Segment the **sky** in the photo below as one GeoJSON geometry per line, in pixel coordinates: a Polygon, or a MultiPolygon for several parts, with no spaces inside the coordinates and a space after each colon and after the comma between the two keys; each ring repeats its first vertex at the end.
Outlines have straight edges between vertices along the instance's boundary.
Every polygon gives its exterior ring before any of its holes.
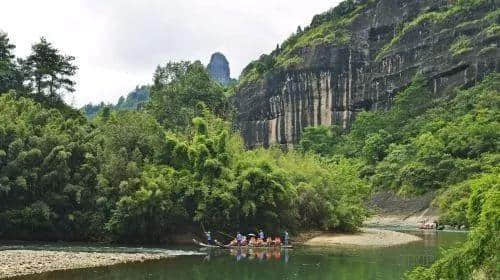
{"type": "Polygon", "coordinates": [[[37,42],[42,35],[64,54],[75,56],[79,70],[75,78],[77,83],[76,92],[71,96],[67,96],[66,100],[76,108],[88,103],[98,104],[102,101],[115,103],[119,97],[128,93],[137,85],[150,84],[156,66],[170,61],[195,60],[208,64],[211,54],[217,51],[224,53],[229,61],[232,75],[236,79],[246,65],[264,53],[268,53],[295,31],[299,25],[304,26],[309,24],[313,16],[337,5],[341,0],[125,0],[23,0],[9,1],[1,0],[0,21],[0,30],[7,32],[12,42],[17,46],[16,55],[23,58],[30,53],[32,44],[37,42]]]}

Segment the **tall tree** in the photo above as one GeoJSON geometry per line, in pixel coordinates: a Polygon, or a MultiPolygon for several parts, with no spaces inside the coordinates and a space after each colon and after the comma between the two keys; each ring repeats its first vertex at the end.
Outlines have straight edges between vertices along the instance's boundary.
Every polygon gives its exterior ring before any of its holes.
{"type": "Polygon", "coordinates": [[[11,89],[19,89],[22,85],[22,80],[20,72],[17,65],[15,61],[15,57],[12,51],[15,49],[15,45],[11,44],[7,34],[0,31],[0,93],[6,92],[11,89]]]}
{"type": "Polygon", "coordinates": [[[228,102],[224,94],[223,88],[211,79],[204,66],[199,61],[193,62],[181,61],[183,62],[169,62],[165,67],[159,66],[154,74],[154,84],[151,90],[151,100],[148,105],[148,109],[157,119],[164,126],[175,130],[179,129],[184,130],[190,126],[192,118],[196,116],[201,111],[197,107],[198,103],[203,103],[213,112],[218,116],[223,116],[226,114],[228,102]]]}
{"type": "Polygon", "coordinates": [[[75,74],[78,68],[72,62],[76,59],[72,56],[62,55],[59,50],[54,47],[46,39],[42,37],[39,42],[32,46],[32,53],[23,63],[24,68],[30,85],[33,89],[37,97],[48,96],[53,101],[61,98],[66,93],[70,93],[74,92],[75,81],[72,78],[75,74]]]}

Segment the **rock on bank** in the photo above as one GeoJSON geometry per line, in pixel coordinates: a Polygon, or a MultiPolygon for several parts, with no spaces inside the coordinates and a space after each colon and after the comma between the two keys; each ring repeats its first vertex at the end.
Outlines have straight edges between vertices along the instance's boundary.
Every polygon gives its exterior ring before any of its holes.
{"type": "Polygon", "coordinates": [[[43,251],[21,250],[6,250],[0,252],[0,279],[8,278],[18,276],[42,273],[51,271],[77,269],[84,268],[107,266],[123,263],[141,262],[149,260],[155,260],[168,257],[161,254],[154,254],[136,253],[132,254],[126,253],[98,253],[76,252],[43,251]]]}

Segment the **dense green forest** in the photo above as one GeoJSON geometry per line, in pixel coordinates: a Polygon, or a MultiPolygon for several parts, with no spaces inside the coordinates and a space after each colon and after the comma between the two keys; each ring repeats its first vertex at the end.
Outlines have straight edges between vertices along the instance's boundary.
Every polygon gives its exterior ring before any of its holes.
{"type": "MultiPolygon", "coordinates": [[[[247,151],[229,122],[232,111],[223,88],[211,79],[200,62],[172,62],[157,68],[151,90],[151,100],[142,111],[103,110],[90,122],[81,113],[67,107],[55,106],[59,91],[48,92],[29,87],[3,94],[0,98],[0,216],[2,238],[49,240],[112,240],[130,242],[160,242],[175,234],[202,230],[200,226],[230,231],[263,229],[276,233],[286,229],[294,231],[314,229],[354,231],[368,214],[362,203],[370,191],[359,175],[360,161],[344,159],[326,163],[318,156],[291,151],[286,153],[278,149],[247,151]],[[37,100],[53,100],[45,105],[37,100]]],[[[12,62],[12,71],[22,71],[9,55],[7,60],[12,62]]],[[[49,74],[43,74],[40,79],[45,80],[49,74]]],[[[37,49],[33,47],[33,56],[37,55],[37,49]]],[[[59,52],[49,45],[53,52],[59,52]]]]}
{"type": "MultiPolygon", "coordinates": [[[[164,242],[174,235],[199,231],[203,228],[227,231],[263,229],[276,234],[286,229],[295,233],[308,230],[355,231],[370,213],[365,204],[371,193],[388,189],[402,196],[420,195],[434,190],[439,194],[434,202],[442,211],[441,223],[471,227],[468,241],[459,248],[450,250],[430,268],[419,268],[407,275],[407,279],[469,279],[475,274],[499,276],[500,226],[500,74],[492,74],[471,88],[457,89],[437,97],[432,94],[425,78],[419,73],[411,85],[396,96],[391,110],[360,112],[349,131],[323,126],[306,128],[297,149],[284,151],[278,147],[247,150],[232,122],[234,112],[229,95],[234,89],[224,88],[212,80],[200,62],[170,62],[157,68],[152,85],[138,88],[113,106],[100,105],[84,107],[85,114],[66,105],[63,96],[74,92],[75,58],[63,54],[44,38],[34,45],[28,57],[15,59],[7,34],[1,33],[0,38],[0,222],[0,238],[34,240],[88,240],[134,242],[164,242]]],[[[263,75],[272,67],[291,67],[298,63],[293,55],[296,46],[312,43],[309,34],[331,29],[332,21],[337,29],[345,24],[340,18],[345,15],[355,16],[359,9],[347,1],[338,8],[315,18],[312,25],[293,36],[276,51],[276,57],[262,57],[244,70],[240,85],[263,75]]],[[[345,34],[341,32],[319,36],[343,42],[345,34]]]]}

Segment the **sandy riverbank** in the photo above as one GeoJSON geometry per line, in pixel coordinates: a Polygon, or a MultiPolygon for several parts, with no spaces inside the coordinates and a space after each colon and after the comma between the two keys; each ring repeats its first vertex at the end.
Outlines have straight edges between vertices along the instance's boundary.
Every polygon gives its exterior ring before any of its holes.
{"type": "Polygon", "coordinates": [[[141,262],[149,260],[156,260],[169,257],[162,254],[134,253],[97,253],[75,252],[45,251],[17,250],[0,251],[0,279],[24,275],[34,274],[52,271],[95,267],[108,266],[124,263],[141,262]]]}
{"type": "Polygon", "coordinates": [[[352,246],[362,246],[385,247],[405,244],[421,240],[421,238],[414,235],[394,231],[368,228],[361,228],[360,232],[352,234],[334,233],[321,235],[313,238],[304,243],[305,245],[312,246],[329,246],[333,245],[352,246]]]}

